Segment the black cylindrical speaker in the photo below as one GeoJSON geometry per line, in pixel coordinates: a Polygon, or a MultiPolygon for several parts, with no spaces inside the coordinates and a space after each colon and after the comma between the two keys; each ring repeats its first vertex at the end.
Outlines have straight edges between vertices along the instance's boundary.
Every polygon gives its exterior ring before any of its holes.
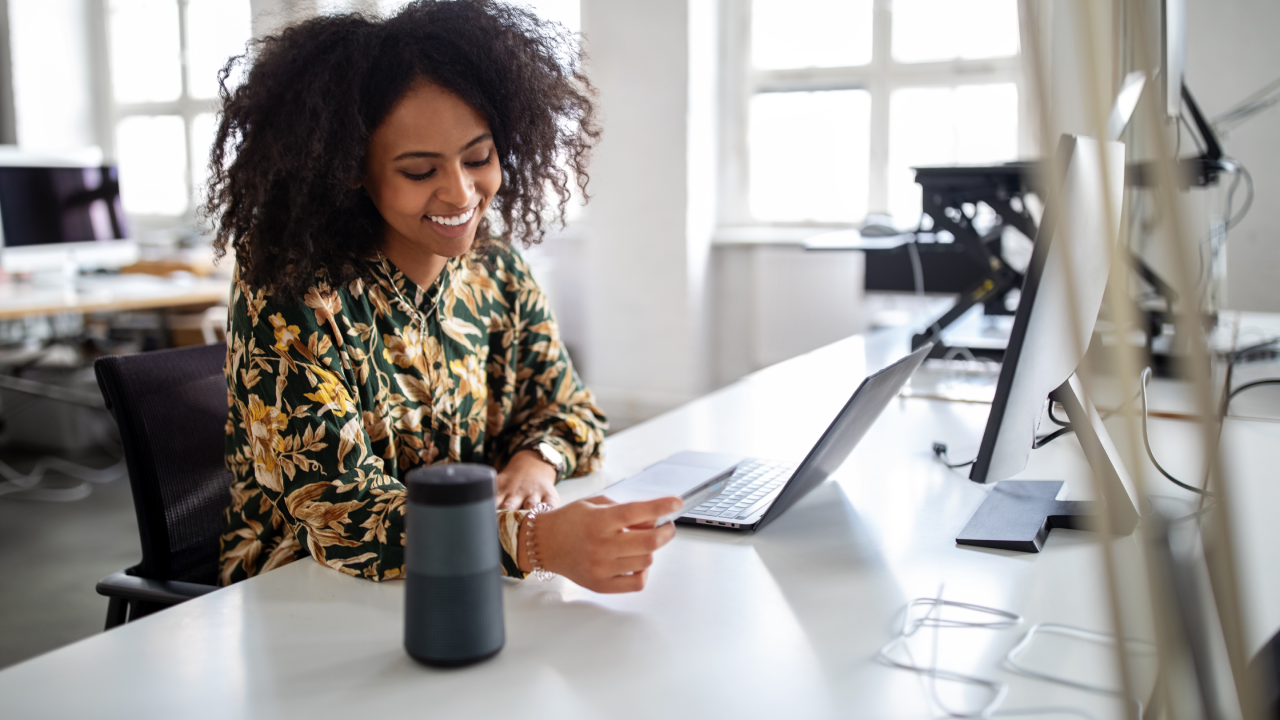
{"type": "Polygon", "coordinates": [[[407,475],[405,648],[412,658],[433,666],[462,666],[491,658],[502,648],[505,640],[500,567],[501,553],[496,519],[494,469],[476,464],[451,464],[416,468],[407,475]]]}

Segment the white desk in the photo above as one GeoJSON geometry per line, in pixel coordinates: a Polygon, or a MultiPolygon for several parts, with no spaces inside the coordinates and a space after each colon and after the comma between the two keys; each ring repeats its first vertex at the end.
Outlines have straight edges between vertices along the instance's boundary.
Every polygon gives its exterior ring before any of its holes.
{"type": "Polygon", "coordinates": [[[0,320],[7,320],[67,313],[88,313],[154,309],[192,305],[225,304],[229,299],[230,279],[223,277],[195,277],[176,279],[137,274],[123,275],[85,276],[64,286],[48,285],[11,281],[0,283],[0,320]]]}
{"type": "MultiPolygon", "coordinates": [[[[988,491],[931,460],[930,441],[949,441],[955,457],[968,457],[982,432],[987,406],[911,398],[894,401],[837,476],[755,536],[684,527],[658,557],[648,589],[633,595],[599,596],[566,582],[509,581],[505,587],[507,644],[494,661],[447,672],[417,665],[402,650],[403,584],[363,582],[305,560],[0,672],[0,717],[466,717],[575,718],[734,717],[767,718],[928,717],[935,714],[918,676],[875,663],[872,657],[894,632],[894,618],[907,599],[938,594],[1020,612],[1028,619],[1019,630],[948,630],[939,638],[940,666],[1011,682],[1004,709],[1061,705],[1083,708],[1100,718],[1119,716],[1115,700],[1011,675],[997,664],[1032,622],[1053,621],[1107,629],[1098,547],[1085,532],[1054,530],[1043,553],[1035,555],[957,547],[952,539],[988,491]]],[[[593,492],[679,449],[689,448],[799,459],[863,376],[903,350],[901,336],[855,337],[750,376],[743,381],[609,439],[607,471],[561,486],[566,500],[593,492]]],[[[1067,478],[1074,498],[1088,497],[1083,456],[1074,440],[1062,440],[1034,453],[1026,478],[1067,478]]],[[[1268,557],[1247,556],[1255,648],[1262,641],[1268,608],[1280,608],[1280,587],[1257,563],[1275,569],[1275,549],[1268,557]]],[[[1280,507],[1280,491],[1273,481],[1247,498],[1255,510],[1241,517],[1241,532],[1261,533],[1273,549],[1280,531],[1262,509],[1280,507]]],[[[1254,422],[1239,437],[1238,461],[1251,468],[1268,456],[1261,437],[1275,438],[1280,424],[1254,422]]],[[[1097,663],[1078,653],[1047,660],[1080,678],[1105,678],[1106,652],[1097,663]]],[[[1180,441],[1157,437],[1158,452],[1180,441]]],[[[1129,537],[1118,542],[1122,555],[1136,543],[1129,537]]]]}

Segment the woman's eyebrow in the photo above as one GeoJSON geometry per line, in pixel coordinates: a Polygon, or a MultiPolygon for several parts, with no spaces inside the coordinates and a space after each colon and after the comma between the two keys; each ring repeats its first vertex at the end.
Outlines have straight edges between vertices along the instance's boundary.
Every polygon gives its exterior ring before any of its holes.
{"type": "MultiPolygon", "coordinates": [[[[444,156],[441,153],[424,151],[409,151],[396,156],[392,161],[396,161],[413,158],[440,158],[444,156]]],[[[492,140],[492,133],[483,133],[470,141],[460,149],[464,151],[486,140],[492,140]]]]}

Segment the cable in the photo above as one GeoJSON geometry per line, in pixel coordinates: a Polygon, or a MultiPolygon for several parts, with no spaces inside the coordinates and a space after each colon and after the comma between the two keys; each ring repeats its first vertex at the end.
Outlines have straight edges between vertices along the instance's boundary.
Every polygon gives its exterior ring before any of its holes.
{"type": "MultiPolygon", "coordinates": [[[[1023,676],[1100,694],[1120,696],[1121,690],[1083,682],[1035,670],[1018,663],[1017,656],[1026,649],[1037,634],[1051,632],[1076,637],[1093,642],[1115,643],[1115,636],[1111,634],[1059,623],[1038,623],[1030,628],[1024,636],[1006,655],[1003,661],[1004,668],[1023,676]]],[[[1142,646],[1154,650],[1154,644],[1145,641],[1128,638],[1125,645],[1142,646]]]]}
{"type": "Polygon", "coordinates": [[[938,647],[942,629],[978,629],[1001,630],[1016,628],[1024,619],[1016,613],[981,605],[945,600],[941,588],[935,598],[916,598],[903,607],[903,624],[898,634],[878,651],[876,660],[891,667],[906,670],[928,678],[928,692],[931,700],[945,715],[955,718],[983,718],[1057,714],[1077,716],[1086,720],[1095,720],[1094,716],[1081,709],[1063,706],[1053,707],[1038,707],[997,710],[1008,693],[1008,683],[938,668],[938,647]],[[985,705],[973,710],[957,710],[947,706],[938,690],[938,679],[985,689],[991,694],[985,705]],[[930,661],[926,664],[917,663],[906,641],[922,628],[933,628],[934,632],[930,646],[930,661]],[[990,620],[955,620],[942,617],[940,612],[947,606],[990,616],[990,620]],[[912,610],[919,607],[929,607],[928,611],[918,620],[912,620],[912,610]],[[899,650],[906,655],[906,661],[895,657],[899,650]]]}
{"type": "Polygon", "coordinates": [[[6,479],[0,482],[0,496],[21,493],[23,499],[57,502],[69,502],[82,499],[90,494],[92,484],[104,484],[113,481],[127,474],[124,460],[101,470],[85,467],[54,456],[41,457],[30,472],[24,474],[0,460],[0,474],[6,479]],[[67,488],[44,488],[38,487],[50,470],[81,480],[80,484],[67,488]]]}
{"type": "Polygon", "coordinates": [[[950,469],[955,469],[974,464],[976,462],[976,458],[963,462],[953,464],[948,456],[948,449],[946,443],[934,442],[932,448],[935,458],[945,466],[950,469]]]}
{"type": "Polygon", "coordinates": [[[1185,111],[1180,111],[1178,117],[1179,123],[1178,136],[1178,140],[1175,153],[1175,157],[1177,157],[1177,150],[1180,150],[1181,134],[1181,127],[1185,126],[1189,134],[1190,134],[1199,154],[1203,155],[1205,150],[1196,133],[1187,120],[1185,115],[1185,111]]]}
{"type": "Polygon", "coordinates": [[[937,598],[918,598],[908,603],[903,609],[903,625],[899,633],[878,651],[875,659],[892,667],[910,671],[929,678],[931,699],[948,716],[959,718],[990,718],[1003,700],[1008,690],[1006,683],[941,669],[937,666],[938,642],[941,629],[955,628],[1005,629],[1015,627],[1023,622],[1020,615],[1003,610],[974,604],[943,600],[941,587],[937,598]],[[976,711],[956,711],[946,706],[937,690],[937,679],[984,688],[991,694],[988,702],[976,711]],[[931,659],[928,665],[918,665],[905,642],[924,626],[934,628],[931,659]],[[944,607],[954,607],[995,616],[992,621],[957,621],[933,616],[944,607]],[[911,610],[918,606],[926,606],[930,609],[918,620],[912,621],[911,610]],[[907,661],[896,659],[893,654],[899,647],[906,653],[907,661]]]}
{"type": "Polygon", "coordinates": [[[913,235],[911,242],[907,244],[907,247],[912,269],[914,287],[916,296],[924,296],[924,285],[922,265],[917,245],[918,243],[918,235],[913,235]]]}
{"type": "Polygon", "coordinates": [[[1149,414],[1147,396],[1147,385],[1152,373],[1151,367],[1147,367],[1143,371],[1141,377],[1142,418],[1142,434],[1145,448],[1149,458],[1158,471],[1165,477],[1176,485],[1184,489],[1206,497],[1214,497],[1214,493],[1207,490],[1190,485],[1179,480],[1170,474],[1156,459],[1149,443],[1148,428],[1149,414]]]}
{"type": "Polygon", "coordinates": [[[1062,427],[1071,427],[1070,422],[1059,419],[1054,412],[1055,403],[1050,402],[1048,406],[1048,416],[1051,421],[1062,427]]]}
{"type": "MultiPolygon", "coordinates": [[[[1048,406],[1048,416],[1051,421],[1060,426],[1060,429],[1046,435],[1036,437],[1033,443],[1033,449],[1038,449],[1066,434],[1074,432],[1072,424],[1057,417],[1054,411],[1054,404],[1051,400],[1048,406]]],[[[1129,402],[1100,414],[1099,419],[1104,421],[1139,398],[1136,394],[1129,402]]]]}
{"type": "Polygon", "coordinates": [[[1067,426],[1043,436],[1036,437],[1032,445],[1032,449],[1039,449],[1062,436],[1067,434],[1073,432],[1073,427],[1067,426]]]}
{"type": "Polygon", "coordinates": [[[1236,167],[1236,178],[1228,192],[1226,229],[1230,230],[1238,225],[1248,213],[1253,203],[1255,195],[1255,186],[1251,175],[1245,166],[1240,162],[1232,160],[1236,167]],[[1243,206],[1237,215],[1231,217],[1231,210],[1233,205],[1234,193],[1241,177],[1245,180],[1248,193],[1243,206]]]}
{"type": "Polygon", "coordinates": [[[1229,405],[1230,401],[1242,392],[1249,389],[1266,385],[1275,385],[1280,384],[1280,378],[1269,378],[1246,383],[1232,390],[1227,396],[1225,405],[1229,405]]]}

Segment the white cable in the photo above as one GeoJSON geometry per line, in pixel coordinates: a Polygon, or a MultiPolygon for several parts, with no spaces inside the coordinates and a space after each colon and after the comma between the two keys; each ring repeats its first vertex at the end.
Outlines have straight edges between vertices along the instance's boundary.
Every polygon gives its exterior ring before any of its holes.
{"type": "MultiPolygon", "coordinates": [[[[1015,613],[982,605],[944,600],[941,587],[938,596],[933,598],[916,598],[903,608],[903,624],[897,636],[879,650],[876,656],[877,661],[892,667],[910,671],[929,679],[930,700],[947,716],[957,718],[989,718],[1055,714],[1076,716],[1088,720],[1097,720],[1083,709],[1065,706],[1052,706],[997,710],[1008,693],[1008,685],[1003,682],[941,669],[937,664],[939,634],[942,630],[960,628],[1002,630],[1018,626],[1024,619],[1015,613]],[[988,702],[976,710],[958,711],[947,706],[936,689],[938,679],[986,689],[990,694],[988,702]],[[926,627],[934,629],[930,663],[925,665],[918,664],[905,642],[919,630],[926,627]],[[942,618],[940,612],[946,606],[994,616],[991,621],[967,621],[942,618]],[[922,617],[912,620],[912,611],[920,606],[929,608],[922,617]],[[905,661],[893,656],[900,649],[907,656],[905,661]]],[[[1113,641],[1112,636],[1066,625],[1039,623],[1006,656],[1005,665],[1019,674],[1087,690],[1095,690],[1093,686],[1024,669],[1010,662],[1011,658],[1028,644],[1030,638],[1038,629],[1059,628],[1113,641]]],[[[1152,645],[1142,641],[1130,640],[1135,645],[1152,645]]],[[[1137,702],[1140,717],[1143,703],[1137,702]]],[[[1102,692],[1117,694],[1107,687],[1102,692]]]]}
{"type": "Polygon", "coordinates": [[[1008,693],[1007,684],[1000,682],[937,668],[937,647],[938,635],[943,628],[971,628],[1002,629],[1014,627],[1022,622],[1022,618],[1016,614],[990,607],[944,600],[941,587],[937,598],[918,598],[908,603],[903,612],[903,625],[898,635],[880,649],[875,659],[890,666],[914,672],[929,678],[931,699],[947,716],[959,718],[990,718],[1008,693]],[[984,688],[991,694],[988,702],[976,711],[956,711],[946,706],[938,693],[936,684],[938,679],[984,688]],[[917,664],[905,641],[923,627],[931,627],[935,629],[932,659],[928,666],[917,664]],[[990,621],[963,621],[934,618],[934,613],[947,606],[955,607],[996,616],[998,619],[990,621]],[[918,606],[929,606],[928,610],[922,618],[912,621],[911,610],[918,606]],[[905,651],[909,661],[904,662],[893,657],[894,651],[900,647],[905,651]]]}
{"type": "MultiPolygon", "coordinates": [[[[1016,657],[1028,647],[1037,633],[1050,632],[1077,637],[1094,642],[1115,644],[1115,636],[1111,634],[1059,623],[1038,623],[1029,629],[1025,636],[1007,653],[1003,662],[1005,668],[1014,673],[1028,677],[1095,693],[1120,697],[1122,693],[1119,689],[1092,684],[1031,669],[1018,663],[1016,657]]],[[[1154,648],[1152,643],[1135,639],[1126,639],[1126,645],[1154,648]]]]}
{"type": "Polygon", "coordinates": [[[56,502],[68,502],[82,499],[90,494],[92,484],[102,484],[113,481],[125,475],[126,467],[124,460],[101,470],[85,467],[54,456],[47,456],[39,459],[31,471],[24,474],[0,460],[0,475],[6,479],[0,482],[0,496],[23,492],[22,498],[56,502]],[[39,486],[50,470],[78,479],[81,483],[68,488],[43,488],[39,486]]]}

